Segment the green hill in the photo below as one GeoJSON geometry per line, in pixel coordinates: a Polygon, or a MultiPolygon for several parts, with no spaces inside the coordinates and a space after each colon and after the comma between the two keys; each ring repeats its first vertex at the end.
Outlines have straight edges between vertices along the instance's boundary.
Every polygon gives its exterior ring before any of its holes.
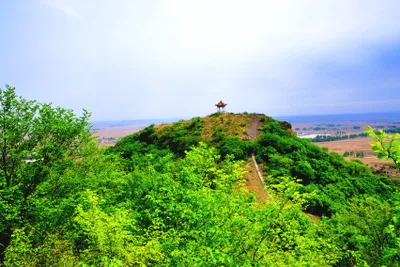
{"type": "Polygon", "coordinates": [[[305,193],[315,193],[314,197],[307,200],[305,204],[308,212],[317,215],[330,215],[343,209],[350,198],[368,193],[379,197],[386,198],[391,196],[390,183],[385,177],[375,176],[367,166],[356,160],[349,162],[336,153],[330,153],[313,144],[308,140],[298,138],[292,130],[290,124],[286,122],[280,122],[261,114],[243,114],[217,113],[207,117],[178,122],[173,124],[156,126],[152,125],[141,131],[125,137],[109,150],[115,153],[119,153],[126,159],[145,153],[161,153],[172,153],[177,157],[184,157],[185,153],[200,142],[204,143],[217,149],[223,158],[229,154],[240,160],[247,160],[251,153],[255,154],[257,161],[264,166],[264,174],[267,178],[267,184],[272,189],[289,180],[302,185],[300,192],[305,193]],[[257,133],[249,133],[252,124],[257,124],[257,133]]]}
{"type": "MultiPolygon", "coordinates": [[[[6,90],[0,90],[0,234],[0,266],[397,266],[400,258],[399,247],[400,196],[397,185],[382,177],[374,175],[369,168],[358,161],[345,161],[343,157],[319,148],[307,140],[297,138],[288,123],[278,121],[261,114],[216,114],[168,125],[152,126],[121,139],[114,147],[99,148],[90,130],[88,112],[78,118],[72,111],[16,97],[14,88],[6,86],[6,90]],[[259,183],[254,166],[260,166],[268,195],[259,183]],[[258,163],[249,169],[244,166],[251,163],[249,156],[256,158],[258,163]],[[319,220],[311,220],[306,212],[321,216],[319,220]],[[245,187],[246,178],[251,179],[245,187]]],[[[390,156],[396,156],[397,150],[390,150],[390,156]]]]}
{"type": "MultiPolygon", "coordinates": [[[[271,196],[262,204],[249,198],[250,207],[242,201],[240,205],[230,209],[233,214],[244,213],[238,217],[246,221],[250,218],[247,212],[261,215],[260,219],[251,218],[251,227],[242,225],[241,230],[254,237],[249,231],[257,231],[252,227],[265,227],[265,234],[271,233],[270,239],[266,240],[257,233],[260,243],[254,240],[246,245],[242,255],[257,254],[265,265],[301,265],[319,266],[323,265],[350,266],[367,263],[372,266],[377,266],[385,262],[394,263],[397,254],[390,254],[393,239],[389,230],[392,221],[397,190],[397,186],[384,177],[374,175],[369,167],[356,160],[348,162],[341,155],[322,149],[305,139],[298,138],[288,122],[281,122],[261,114],[221,114],[217,113],[204,118],[197,118],[168,125],[152,126],[124,138],[113,147],[109,149],[109,153],[121,155],[125,168],[134,173],[143,160],[143,155],[151,155],[152,159],[169,157],[175,161],[189,163],[188,169],[200,175],[199,180],[181,180],[179,173],[175,180],[183,186],[187,185],[193,190],[208,188],[214,193],[226,190],[228,177],[233,177],[231,173],[223,178],[218,175],[221,167],[237,162],[242,166],[237,160],[247,160],[251,154],[255,155],[259,165],[263,167],[263,175],[266,179],[265,187],[271,196]],[[322,222],[314,222],[305,216],[304,211],[322,217],[322,222]],[[260,256],[253,248],[263,250],[260,256]],[[204,158],[209,158],[208,164],[204,164],[204,158]],[[276,238],[281,241],[275,245],[276,238]],[[262,249],[273,249],[268,252],[262,249]],[[210,160],[210,150],[213,155],[210,160]]],[[[241,189],[244,175],[229,181],[227,202],[222,201],[224,207],[230,207],[229,201],[250,195],[241,189]]],[[[226,209],[217,215],[227,221],[228,232],[235,231],[231,219],[224,217],[226,209]]],[[[235,264],[251,264],[252,260],[234,260],[235,264]]],[[[252,191],[264,199],[258,188],[252,191]]],[[[227,243],[220,248],[231,247],[227,243]]]]}
{"type": "MultiPolygon", "coordinates": [[[[222,154],[225,155],[230,151],[225,151],[230,144],[242,146],[242,151],[237,150],[236,159],[245,159],[254,145],[254,141],[259,134],[259,129],[263,126],[276,120],[262,114],[249,114],[215,113],[211,115],[203,118],[198,117],[185,121],[181,121],[171,124],[158,125],[156,126],[152,125],[137,133],[124,137],[110,150],[114,152],[120,152],[123,157],[130,158],[134,152],[145,152],[155,148],[162,150],[166,149],[181,157],[185,155],[185,151],[189,150],[192,146],[202,142],[222,150],[222,154]]],[[[279,122],[282,128],[293,134],[290,124],[285,122],[279,122]]]]}

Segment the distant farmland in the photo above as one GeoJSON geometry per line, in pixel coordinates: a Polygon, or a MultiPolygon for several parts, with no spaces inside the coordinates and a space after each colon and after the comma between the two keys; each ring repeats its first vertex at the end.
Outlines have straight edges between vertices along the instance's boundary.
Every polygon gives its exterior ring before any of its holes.
{"type": "Polygon", "coordinates": [[[375,171],[384,169],[383,174],[389,174],[390,177],[394,179],[400,179],[399,173],[390,167],[394,165],[389,161],[377,159],[377,153],[371,152],[371,147],[369,144],[373,139],[369,137],[366,138],[358,138],[327,142],[320,142],[315,144],[321,147],[327,147],[330,152],[335,152],[342,155],[346,152],[363,152],[364,156],[363,158],[349,157],[345,158],[349,160],[353,159],[357,159],[361,161],[371,167],[375,171]]]}

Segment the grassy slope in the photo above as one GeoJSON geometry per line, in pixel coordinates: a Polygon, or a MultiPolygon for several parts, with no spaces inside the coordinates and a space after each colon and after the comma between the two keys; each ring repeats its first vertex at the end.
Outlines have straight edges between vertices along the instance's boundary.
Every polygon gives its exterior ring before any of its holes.
{"type": "MultiPolygon", "coordinates": [[[[217,129],[222,129],[227,135],[232,136],[238,136],[243,139],[247,133],[247,127],[250,119],[249,115],[226,113],[220,114],[216,113],[209,116],[203,118],[199,118],[203,125],[201,131],[201,136],[202,140],[210,140],[213,135],[217,129]]],[[[183,127],[187,127],[195,118],[191,120],[181,121],[177,123],[169,124],[165,124],[154,126],[159,134],[163,134],[165,130],[166,132],[172,127],[174,127],[178,124],[183,127]]]]}
{"type": "MultiPolygon", "coordinates": [[[[250,129],[248,128],[255,124],[261,127],[270,120],[267,116],[259,114],[243,114],[221,113],[216,113],[203,118],[198,118],[201,122],[202,126],[201,131],[201,138],[203,141],[212,140],[216,131],[223,131],[226,136],[236,136],[242,139],[254,139],[254,134],[250,133],[255,129],[250,129]]],[[[248,159],[245,163],[248,167],[245,176],[246,183],[245,188],[258,197],[259,201],[265,201],[268,195],[267,194],[262,183],[258,177],[251,159],[248,159]]],[[[173,124],[166,124],[155,126],[156,129],[159,135],[171,130],[172,128],[177,126],[177,123],[173,124]]],[[[187,128],[195,119],[177,122],[180,127],[187,128]]]]}
{"type": "Polygon", "coordinates": [[[261,126],[266,123],[271,119],[263,114],[245,114],[223,113],[215,113],[206,117],[200,118],[194,118],[190,120],[182,121],[172,124],[164,124],[155,126],[158,133],[162,135],[166,131],[170,130],[171,127],[176,127],[178,123],[181,127],[186,127],[196,119],[198,119],[202,122],[201,137],[202,140],[211,140],[216,131],[222,131],[227,136],[237,136],[242,139],[248,138],[248,128],[253,120],[258,120],[264,118],[260,125],[261,126]]]}

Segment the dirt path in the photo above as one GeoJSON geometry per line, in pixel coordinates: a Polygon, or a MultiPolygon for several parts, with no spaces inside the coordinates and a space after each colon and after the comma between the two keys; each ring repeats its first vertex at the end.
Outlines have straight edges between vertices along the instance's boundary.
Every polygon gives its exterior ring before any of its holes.
{"type": "Polygon", "coordinates": [[[246,179],[246,183],[245,188],[250,192],[257,196],[257,201],[261,203],[267,200],[269,197],[268,193],[266,192],[262,183],[257,173],[257,171],[254,164],[253,163],[251,157],[249,160],[244,163],[248,166],[248,171],[245,175],[246,179]]]}
{"type": "Polygon", "coordinates": [[[248,116],[250,116],[250,120],[248,128],[247,135],[249,140],[255,140],[258,136],[260,133],[258,130],[258,129],[261,125],[261,120],[260,122],[261,116],[254,114],[250,115],[248,116]]]}
{"type": "Polygon", "coordinates": [[[253,152],[251,156],[253,164],[255,168],[257,174],[261,182],[264,183],[265,181],[263,175],[262,177],[262,173],[261,173],[255,158],[255,156],[253,152]]]}
{"type": "MultiPolygon", "coordinates": [[[[250,170],[246,175],[247,183],[246,181],[246,186],[250,192],[254,193],[258,196],[260,201],[266,200],[269,196],[268,192],[264,188],[264,184],[265,180],[256,161],[255,157],[254,152],[248,162],[250,166],[250,170]]],[[[262,124],[260,120],[262,116],[252,114],[249,122],[247,136],[248,140],[255,140],[260,133],[258,129],[262,124]]]]}

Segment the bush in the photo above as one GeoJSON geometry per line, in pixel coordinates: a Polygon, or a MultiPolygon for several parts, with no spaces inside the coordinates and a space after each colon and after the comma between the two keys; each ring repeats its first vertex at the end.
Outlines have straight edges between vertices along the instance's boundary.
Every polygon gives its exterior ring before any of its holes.
{"type": "Polygon", "coordinates": [[[254,148],[255,143],[251,141],[243,140],[242,141],[239,137],[233,136],[229,136],[231,137],[227,137],[222,140],[222,144],[220,148],[220,152],[223,157],[230,154],[235,156],[235,159],[241,160],[245,160],[247,159],[254,148]]]}

